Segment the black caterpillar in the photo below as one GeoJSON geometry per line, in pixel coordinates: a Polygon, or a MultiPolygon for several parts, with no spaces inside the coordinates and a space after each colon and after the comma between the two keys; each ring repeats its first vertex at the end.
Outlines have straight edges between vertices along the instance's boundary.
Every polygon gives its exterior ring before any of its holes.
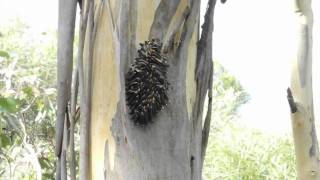
{"type": "Polygon", "coordinates": [[[160,111],[167,105],[168,101],[168,97],[167,93],[169,84],[167,80],[167,69],[169,66],[167,62],[167,58],[162,55],[161,52],[162,43],[157,39],[153,39],[150,41],[145,41],[144,43],[140,43],[140,48],[138,51],[138,57],[137,57],[127,73],[125,78],[126,78],[125,84],[126,88],[126,101],[130,111],[131,118],[135,124],[143,125],[147,124],[152,121],[152,117],[160,111]]]}

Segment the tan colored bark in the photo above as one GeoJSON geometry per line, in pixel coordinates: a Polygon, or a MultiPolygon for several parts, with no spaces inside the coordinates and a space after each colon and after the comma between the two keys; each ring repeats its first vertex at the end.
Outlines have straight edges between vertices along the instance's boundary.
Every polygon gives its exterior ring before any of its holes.
{"type": "Polygon", "coordinates": [[[103,179],[104,175],[105,146],[105,142],[108,141],[109,147],[109,154],[107,154],[112,169],[114,164],[115,143],[111,133],[110,128],[112,121],[112,117],[114,116],[119,98],[119,80],[116,75],[119,74],[116,63],[115,52],[116,45],[112,42],[116,42],[113,38],[112,28],[109,26],[111,23],[105,6],[102,11],[101,17],[97,23],[99,23],[99,27],[97,32],[94,49],[93,66],[93,88],[92,95],[91,136],[90,140],[91,148],[91,179],[103,179]]]}

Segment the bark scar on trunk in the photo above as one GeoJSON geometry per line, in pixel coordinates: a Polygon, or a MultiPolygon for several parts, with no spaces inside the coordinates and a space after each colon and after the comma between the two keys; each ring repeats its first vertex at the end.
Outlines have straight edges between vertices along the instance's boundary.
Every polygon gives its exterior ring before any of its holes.
{"type": "MultiPolygon", "coordinates": [[[[310,157],[315,156],[317,155],[318,147],[318,145],[316,133],[315,125],[313,122],[312,127],[310,134],[312,141],[312,146],[310,147],[309,154],[310,157]]],[[[310,119],[311,122],[314,120],[310,119]]]]}
{"type": "Polygon", "coordinates": [[[291,89],[289,87],[287,90],[287,97],[291,112],[292,113],[298,112],[297,111],[297,106],[292,95],[291,89]]]}

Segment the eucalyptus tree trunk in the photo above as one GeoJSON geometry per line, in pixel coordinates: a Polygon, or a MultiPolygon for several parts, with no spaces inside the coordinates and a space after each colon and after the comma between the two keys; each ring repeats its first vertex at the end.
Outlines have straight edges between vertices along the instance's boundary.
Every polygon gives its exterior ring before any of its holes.
{"type": "Polygon", "coordinates": [[[291,111],[291,115],[294,141],[297,164],[297,169],[298,179],[305,180],[320,179],[319,153],[314,118],[313,96],[312,85],[312,32],[313,18],[310,0],[295,0],[295,10],[299,30],[297,34],[298,40],[297,54],[292,66],[291,88],[288,89],[288,98],[291,111]]]}
{"type": "Polygon", "coordinates": [[[78,65],[80,98],[80,179],[144,180],[163,179],[174,180],[185,179],[200,180],[203,161],[207,144],[211,117],[211,91],[213,71],[212,54],[212,44],[213,16],[216,0],[209,0],[201,35],[199,30],[200,0],[85,0],[82,4],[78,65]],[[125,75],[137,55],[139,44],[152,39],[159,39],[162,44],[161,52],[167,57],[169,66],[167,74],[167,79],[170,84],[168,92],[169,103],[165,109],[153,117],[153,122],[144,126],[137,125],[132,121],[126,104],[125,85],[125,75]],[[204,123],[203,120],[203,111],[204,101],[207,94],[209,99],[208,110],[204,123]]]}

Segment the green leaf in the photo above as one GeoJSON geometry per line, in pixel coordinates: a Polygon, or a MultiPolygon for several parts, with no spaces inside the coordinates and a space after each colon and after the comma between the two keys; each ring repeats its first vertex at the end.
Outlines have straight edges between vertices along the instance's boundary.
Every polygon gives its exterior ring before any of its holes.
{"type": "Polygon", "coordinates": [[[14,113],[18,111],[17,104],[18,106],[18,101],[15,99],[11,97],[6,98],[2,97],[0,97],[0,112],[10,113],[14,113]]]}
{"type": "Polygon", "coordinates": [[[10,145],[10,141],[11,142],[9,137],[4,134],[1,134],[0,137],[0,146],[1,148],[5,148],[6,146],[10,145]]]}
{"type": "Polygon", "coordinates": [[[32,87],[28,86],[26,88],[25,86],[22,90],[26,95],[30,97],[31,96],[33,96],[34,92],[33,94],[33,90],[32,87]]]}
{"type": "Polygon", "coordinates": [[[0,50],[0,57],[9,58],[9,56],[10,58],[9,53],[5,52],[7,51],[0,50]]]}
{"type": "Polygon", "coordinates": [[[0,178],[5,172],[5,170],[0,170],[0,178]]]}
{"type": "Polygon", "coordinates": [[[47,168],[47,169],[51,167],[50,166],[47,161],[46,159],[40,158],[39,160],[40,166],[41,164],[42,169],[47,168]]]}
{"type": "Polygon", "coordinates": [[[44,173],[42,174],[44,178],[45,177],[47,179],[54,179],[54,177],[52,173],[44,173]]]}

